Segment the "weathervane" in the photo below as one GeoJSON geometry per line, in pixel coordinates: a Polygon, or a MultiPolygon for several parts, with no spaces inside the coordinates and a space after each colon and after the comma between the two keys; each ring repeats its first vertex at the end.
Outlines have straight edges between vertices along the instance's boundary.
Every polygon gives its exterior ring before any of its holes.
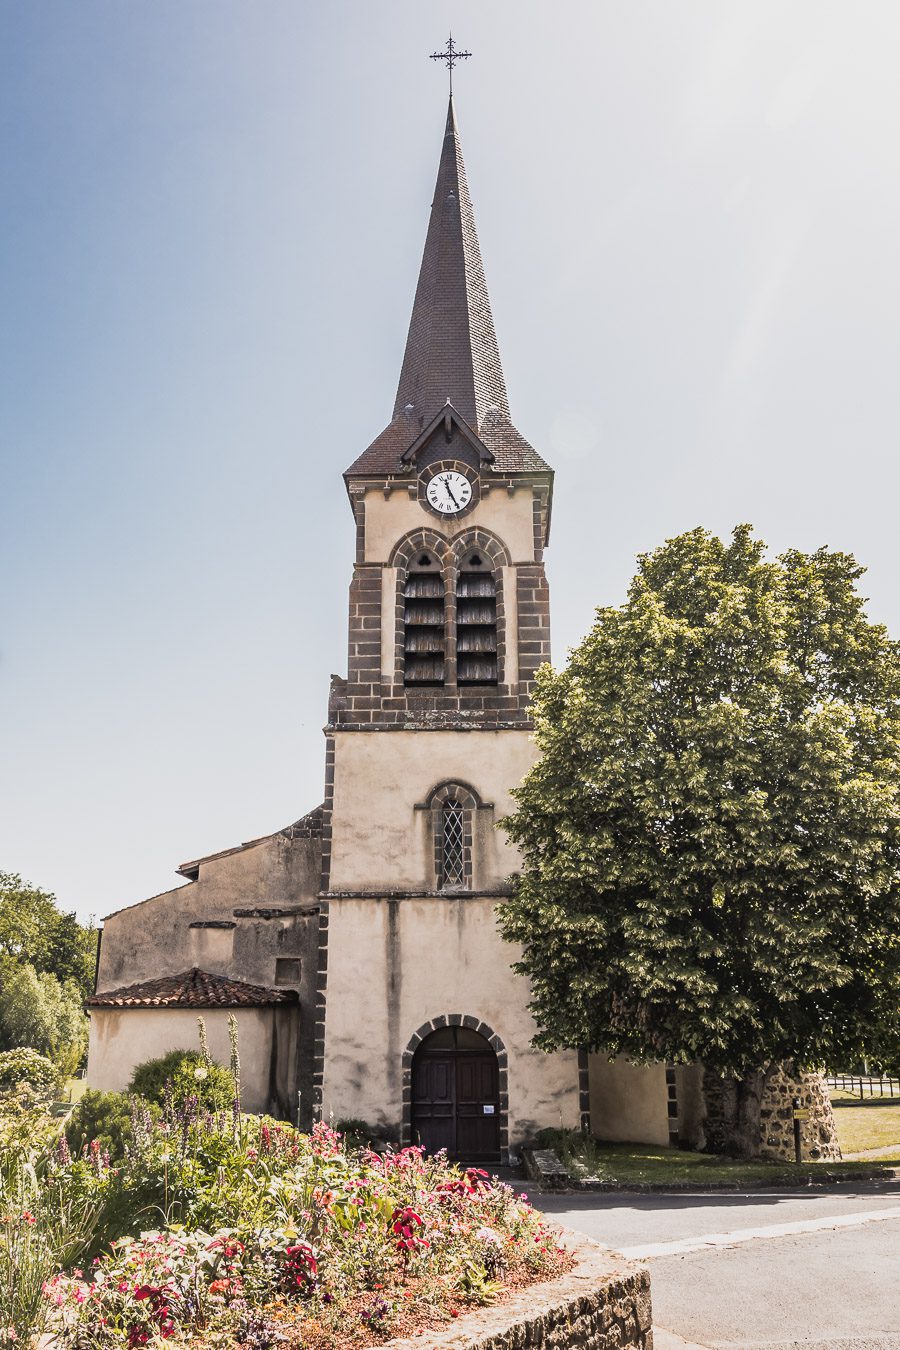
{"type": "Polygon", "coordinates": [[[448,39],[445,49],[431,54],[430,59],[444,61],[448,67],[450,87],[449,91],[452,98],[452,71],[457,61],[469,58],[472,54],[468,51],[459,51],[455,44],[451,34],[448,39]]]}

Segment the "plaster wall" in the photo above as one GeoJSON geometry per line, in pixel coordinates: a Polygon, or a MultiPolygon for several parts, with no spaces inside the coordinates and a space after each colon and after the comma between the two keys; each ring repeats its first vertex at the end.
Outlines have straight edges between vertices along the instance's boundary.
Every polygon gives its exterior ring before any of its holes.
{"type": "MultiPolygon", "coordinates": [[[[91,1013],[87,1086],[102,1091],[124,1091],[137,1064],[175,1049],[198,1050],[198,1015],[205,1019],[211,1055],[217,1062],[227,1065],[231,1056],[228,1026],[229,1010],[221,1010],[157,1009],[94,1009],[91,1013]]],[[[293,1057],[293,1026],[283,1015],[285,1009],[236,1009],[242,1085],[242,1105],[249,1112],[272,1110],[270,1083],[274,1016],[278,1018],[276,1078],[283,1077],[293,1057]]]]}
{"type": "Polygon", "coordinates": [[[519,679],[519,632],[517,574],[515,566],[503,566],[502,571],[503,600],[505,613],[504,618],[505,656],[501,672],[503,684],[513,689],[517,686],[519,679]]]}
{"type": "MultiPolygon", "coordinates": [[[[194,965],[251,983],[274,987],[276,957],[280,954],[301,955],[307,927],[313,935],[313,953],[316,924],[313,916],[285,914],[274,918],[235,917],[235,909],[315,907],[320,880],[320,842],[316,839],[288,839],[279,834],[248,848],[201,865],[197,882],[190,882],[111,915],[104,920],[97,988],[101,992],[145,979],[180,973],[194,965]],[[192,923],[234,923],[234,928],[191,928],[192,923]]],[[[313,985],[315,961],[306,962],[313,985]]]]}
{"type": "Polygon", "coordinates": [[[451,540],[458,534],[480,527],[498,535],[508,547],[513,563],[534,561],[533,490],[529,485],[522,485],[509,494],[505,485],[485,493],[475,508],[459,519],[444,519],[425,509],[415,496],[410,497],[408,486],[404,484],[385,495],[381,487],[365,492],[365,543],[364,562],[386,562],[398,540],[411,530],[427,527],[451,540]]]}
{"type": "Polygon", "coordinates": [[[415,1031],[433,1017],[453,1013],[474,1016],[488,1024],[504,1043],[509,1061],[509,1132],[513,1145],[546,1125],[579,1126],[578,1057],[570,1051],[548,1055],[534,1050],[530,1043],[536,1027],[527,1010],[528,986],[510,968],[517,955],[516,948],[502,941],[496,929],[493,900],[471,896],[396,899],[342,899],[330,901],[324,1095],[324,1115],[363,1118],[396,1137],[400,1124],[402,1093],[402,1055],[415,1031]]]}
{"type": "Polygon", "coordinates": [[[514,809],[509,789],[519,783],[537,756],[530,732],[509,729],[501,731],[399,731],[379,734],[347,732],[335,734],[335,770],[331,876],[330,891],[417,889],[433,887],[433,848],[430,812],[414,809],[437,783],[451,778],[472,785],[485,803],[493,803],[493,811],[476,811],[477,835],[473,851],[474,889],[498,887],[518,867],[518,852],[492,824],[514,809]]]}
{"type": "Polygon", "coordinates": [[[601,1140],[669,1145],[665,1068],[664,1064],[634,1065],[621,1058],[610,1062],[604,1055],[592,1054],[589,1058],[589,1080],[591,1133],[601,1140]]]}
{"type": "Polygon", "coordinates": [[[396,602],[399,572],[398,568],[385,566],[382,572],[381,621],[380,648],[382,681],[388,686],[394,681],[396,672],[396,602]]]}
{"type": "Polygon", "coordinates": [[[694,1148],[700,1147],[703,1139],[703,1125],[705,1114],[705,1104],[703,1094],[703,1066],[698,1064],[676,1066],[675,1072],[678,1112],[677,1118],[679,1141],[682,1146],[694,1148]]]}
{"type": "MultiPolygon", "coordinates": [[[[321,875],[321,841],[315,837],[289,837],[279,833],[241,850],[200,864],[198,879],[106,917],[103,926],[97,984],[98,992],[182,972],[195,966],[245,982],[271,988],[279,984],[276,963],[281,956],[300,960],[300,980],[282,986],[297,990],[300,1003],[284,1009],[293,1024],[312,1028],[315,1018],[319,888],[321,875]],[[283,911],[279,914],[237,914],[240,910],[283,911]],[[209,923],[228,927],[197,927],[209,923]]],[[[132,1065],[149,1057],[142,1046],[130,1050],[128,1043],[143,1036],[144,1023],[126,1019],[117,1035],[94,1030],[116,1013],[94,1010],[87,1078],[109,1077],[106,1060],[132,1056],[132,1065]]],[[[285,1071],[284,1093],[292,1114],[297,1090],[312,1107],[313,1048],[311,1035],[295,1045],[295,1065],[285,1071]]],[[[196,1018],[188,1012],[188,1048],[196,1047],[196,1018]]],[[[125,1019],[141,1018],[140,1010],[127,1010],[125,1019]]],[[[146,1015],[153,1019],[164,1014],[151,1008],[146,1015]]],[[[151,1024],[165,1031],[163,1022],[151,1024]]]]}

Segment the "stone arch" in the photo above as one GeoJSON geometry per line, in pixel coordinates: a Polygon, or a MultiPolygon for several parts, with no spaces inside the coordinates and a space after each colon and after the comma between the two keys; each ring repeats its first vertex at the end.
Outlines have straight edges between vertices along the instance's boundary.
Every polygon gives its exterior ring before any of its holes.
{"type": "Polygon", "coordinates": [[[454,564],[457,568],[469,552],[476,549],[482,552],[489,558],[494,571],[501,567],[513,565],[508,548],[496,534],[482,527],[461,530],[449,541],[454,564]]]}
{"type": "Polygon", "coordinates": [[[429,1034],[445,1027],[465,1027],[483,1036],[497,1055],[499,1082],[499,1133],[501,1164],[507,1164],[509,1153],[508,1115],[509,1110],[508,1091],[508,1052],[500,1036],[484,1021],[472,1015],[456,1013],[449,1013],[436,1016],[422,1025],[413,1033],[402,1055],[401,1068],[402,1111],[401,1116],[401,1144],[405,1147],[411,1143],[412,1109],[412,1069],[415,1052],[429,1034]]]}
{"type": "Polygon", "coordinates": [[[431,788],[423,804],[427,809],[452,799],[459,801],[466,809],[475,810],[485,805],[480,795],[475,788],[461,780],[447,779],[441,781],[431,788]]]}
{"type": "Polygon", "coordinates": [[[416,555],[421,552],[429,552],[434,554],[443,571],[452,564],[453,554],[447,539],[436,530],[426,527],[420,527],[402,536],[395,544],[389,556],[387,565],[404,571],[414,563],[416,555]]]}

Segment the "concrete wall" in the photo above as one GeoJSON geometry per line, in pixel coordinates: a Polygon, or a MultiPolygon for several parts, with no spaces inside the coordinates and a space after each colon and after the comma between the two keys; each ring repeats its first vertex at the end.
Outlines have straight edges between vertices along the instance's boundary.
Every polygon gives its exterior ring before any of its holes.
{"type": "MultiPolygon", "coordinates": [[[[124,1091],[137,1065],[175,1049],[198,1050],[198,1018],[202,1015],[206,1024],[211,1055],[217,1062],[227,1065],[230,1058],[229,1011],[221,1009],[196,1011],[184,1009],[95,1009],[91,1011],[88,1086],[101,1091],[124,1091]]],[[[236,1009],[240,1058],[243,1108],[251,1112],[269,1112],[279,1105],[277,1097],[287,1098],[286,1084],[296,1057],[296,1017],[285,1016],[296,1009],[270,1007],[257,1009],[236,1009]]]]}
{"type": "Polygon", "coordinates": [[[477,811],[478,837],[473,851],[474,889],[499,886],[518,867],[518,855],[501,831],[490,827],[514,808],[510,790],[519,783],[536,758],[536,748],[528,731],[396,731],[382,734],[336,733],[331,891],[433,888],[433,842],[430,812],[414,809],[437,783],[450,778],[472,785],[484,802],[493,803],[494,812],[477,811]]]}
{"type": "Polygon", "coordinates": [[[416,1029],[435,1016],[452,1013],[474,1016],[488,1024],[503,1042],[509,1056],[509,1131],[512,1145],[544,1126],[579,1126],[578,1059],[572,1051],[549,1055],[533,1050],[530,1043],[536,1027],[527,1010],[528,984],[509,969],[518,952],[497,934],[493,900],[471,896],[390,899],[342,899],[330,901],[324,1114],[362,1118],[396,1136],[399,1130],[402,1098],[402,1055],[416,1029]]]}
{"type": "Polygon", "coordinates": [[[664,1064],[634,1065],[621,1058],[611,1062],[603,1055],[591,1054],[589,1058],[589,1078],[591,1131],[598,1139],[610,1141],[644,1143],[667,1146],[669,1142],[669,1125],[665,1068],[664,1064]]]}

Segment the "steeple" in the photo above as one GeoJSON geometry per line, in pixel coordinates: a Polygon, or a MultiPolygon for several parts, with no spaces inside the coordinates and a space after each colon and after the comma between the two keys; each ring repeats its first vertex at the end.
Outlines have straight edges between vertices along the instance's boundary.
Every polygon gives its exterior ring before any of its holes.
{"type": "Polygon", "coordinates": [[[489,410],[493,408],[505,419],[509,419],[508,401],[451,94],[431,213],[393,415],[412,409],[420,424],[431,419],[448,400],[475,431],[479,431],[489,410]]]}
{"type": "Polygon", "coordinates": [[[408,451],[449,403],[485,448],[489,470],[501,473],[548,473],[550,468],[512,424],[505,385],[451,94],[433,201],[394,408],[391,422],[345,472],[346,478],[408,472],[408,451]]]}

